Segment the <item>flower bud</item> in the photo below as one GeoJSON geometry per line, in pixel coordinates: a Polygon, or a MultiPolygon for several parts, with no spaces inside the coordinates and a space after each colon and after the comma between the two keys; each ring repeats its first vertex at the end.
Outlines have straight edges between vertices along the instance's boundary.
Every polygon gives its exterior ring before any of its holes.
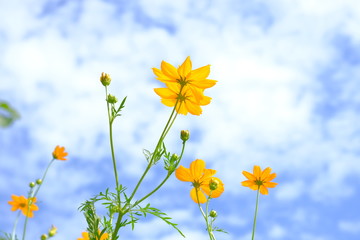
{"type": "Polygon", "coordinates": [[[185,141],[184,142],[188,140],[190,136],[190,132],[187,130],[181,130],[181,132],[180,136],[181,140],[185,141]]]}
{"type": "Polygon", "coordinates": [[[108,94],[107,98],[107,102],[111,104],[115,104],[118,100],[116,97],[110,94],[108,94]]]}
{"type": "Polygon", "coordinates": [[[217,212],[215,210],[211,210],[209,216],[213,218],[217,217],[217,212]]]}
{"type": "Polygon", "coordinates": [[[57,228],[56,227],[52,225],[52,226],[49,231],[48,234],[51,238],[52,237],[55,236],[57,232],[57,228]]]}
{"type": "Polygon", "coordinates": [[[37,179],[36,182],[36,184],[41,185],[42,183],[42,179],[37,179]]]}
{"type": "Polygon", "coordinates": [[[36,187],[34,186],[36,185],[35,182],[30,182],[29,185],[30,188],[36,187]]]}
{"type": "Polygon", "coordinates": [[[45,240],[48,239],[48,235],[46,234],[42,234],[41,236],[41,240],[45,240]]]}
{"type": "Polygon", "coordinates": [[[219,181],[215,179],[212,178],[209,182],[209,186],[210,190],[216,190],[219,184],[219,181]]]}
{"type": "Polygon", "coordinates": [[[103,86],[107,86],[110,85],[111,81],[111,78],[109,74],[102,72],[100,79],[101,82],[103,86]]]}

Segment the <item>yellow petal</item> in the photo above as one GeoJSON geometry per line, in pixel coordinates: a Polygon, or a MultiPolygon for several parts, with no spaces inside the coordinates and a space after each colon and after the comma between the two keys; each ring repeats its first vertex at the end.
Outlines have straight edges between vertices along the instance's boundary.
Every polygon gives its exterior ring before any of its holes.
{"type": "Polygon", "coordinates": [[[175,106],[176,102],[176,99],[161,99],[161,102],[165,105],[169,107],[171,107],[175,106]]]}
{"type": "Polygon", "coordinates": [[[192,199],[195,203],[202,203],[200,204],[207,202],[207,198],[202,191],[195,189],[197,188],[192,188],[190,192],[190,195],[192,199]]]}
{"type": "Polygon", "coordinates": [[[271,171],[271,169],[272,168],[268,167],[264,169],[261,174],[261,179],[264,180],[268,177],[271,171]]]}
{"type": "Polygon", "coordinates": [[[193,82],[198,81],[204,80],[209,76],[210,72],[210,65],[206,65],[206,66],[201,67],[192,71],[191,72],[189,76],[188,75],[188,80],[195,81],[193,82]]]}
{"type": "Polygon", "coordinates": [[[163,98],[168,99],[175,99],[177,98],[177,94],[170,90],[171,89],[165,88],[156,88],[153,90],[157,93],[156,94],[163,98]]]}
{"type": "Polygon", "coordinates": [[[206,79],[204,80],[195,81],[191,82],[191,84],[199,88],[204,89],[212,87],[216,84],[217,81],[215,80],[206,79]]]}
{"type": "Polygon", "coordinates": [[[175,174],[176,178],[180,180],[180,181],[191,182],[193,181],[193,178],[191,174],[189,169],[182,166],[180,166],[176,169],[175,174]]]}
{"type": "Polygon", "coordinates": [[[261,177],[261,168],[259,166],[255,165],[253,169],[253,174],[257,179],[261,177]]]}
{"type": "Polygon", "coordinates": [[[156,79],[158,80],[166,83],[167,82],[177,82],[176,79],[171,78],[165,75],[161,70],[156,68],[152,68],[153,72],[157,77],[156,79]]]}
{"type": "Polygon", "coordinates": [[[200,179],[204,172],[205,166],[206,166],[205,161],[204,161],[200,159],[195,159],[190,165],[190,170],[191,174],[195,180],[200,179]]]}
{"type": "Polygon", "coordinates": [[[260,188],[260,193],[264,195],[268,195],[268,189],[263,185],[261,185],[260,188]]]}
{"type": "Polygon", "coordinates": [[[269,182],[275,178],[277,176],[276,173],[274,173],[270,174],[266,179],[265,177],[264,181],[269,182]]]}
{"type": "Polygon", "coordinates": [[[165,75],[169,78],[175,80],[180,78],[179,74],[178,73],[176,68],[172,65],[164,61],[162,61],[161,66],[161,70],[164,75],[165,75]]]}
{"type": "Polygon", "coordinates": [[[206,184],[202,184],[201,187],[201,188],[204,192],[206,194],[209,196],[210,196],[210,191],[211,193],[211,198],[216,198],[220,196],[223,193],[224,189],[224,185],[222,181],[218,178],[216,177],[212,177],[210,178],[209,178],[206,184]],[[214,179],[214,180],[218,181],[218,186],[215,190],[211,191],[209,186],[209,183],[210,179],[214,179]]]}
{"type": "Polygon", "coordinates": [[[271,182],[267,182],[263,183],[264,186],[268,188],[273,188],[277,186],[277,183],[271,182]]]}
{"type": "Polygon", "coordinates": [[[199,105],[195,104],[190,101],[185,101],[185,103],[184,103],[186,107],[186,108],[188,111],[189,112],[194,115],[201,115],[202,111],[201,107],[199,105]]]}
{"type": "Polygon", "coordinates": [[[246,171],[243,171],[242,174],[248,179],[252,181],[255,181],[256,179],[256,177],[252,174],[246,171]]]}
{"type": "Polygon", "coordinates": [[[253,186],[253,185],[257,186],[253,180],[246,180],[241,182],[242,186],[249,187],[253,186]]]}
{"type": "Polygon", "coordinates": [[[183,77],[186,77],[191,71],[192,67],[192,63],[189,56],[188,56],[183,63],[178,69],[178,74],[183,77]]]}

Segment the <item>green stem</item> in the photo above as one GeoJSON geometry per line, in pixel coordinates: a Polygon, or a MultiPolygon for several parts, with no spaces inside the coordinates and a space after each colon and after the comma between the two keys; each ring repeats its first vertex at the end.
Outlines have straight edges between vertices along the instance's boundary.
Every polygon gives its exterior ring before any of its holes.
{"type": "MultiPolygon", "coordinates": [[[[117,191],[119,191],[119,183],[117,169],[115,156],[113,142],[113,132],[112,125],[114,117],[112,115],[110,111],[110,104],[109,104],[106,99],[107,104],[107,108],[109,125],[109,133],[110,143],[111,153],[113,165],[114,173],[115,177],[116,187],[117,191]]],[[[105,86],[106,98],[107,100],[108,93],[107,86],[105,86]]],[[[119,201],[119,205],[120,203],[120,199],[118,199],[119,201]]],[[[119,196],[121,195],[119,194],[118,194],[119,196]]]]}
{"type": "MultiPolygon", "coordinates": [[[[153,164],[154,159],[158,152],[169,130],[172,126],[178,114],[176,110],[179,101],[177,101],[165,126],[159,139],[151,158],[144,172],[135,187],[130,196],[127,200],[127,203],[124,208],[128,205],[129,205],[134,196],[145,177],[152,166],[153,164]]],[[[124,209],[126,210],[120,213],[119,213],[118,217],[112,237],[112,239],[116,239],[116,237],[120,228],[120,224],[123,217],[126,213],[130,211],[130,209],[124,209]]],[[[154,192],[158,190],[157,188],[154,192]]],[[[169,177],[168,175],[167,178],[169,177]]]]}
{"type": "Polygon", "coordinates": [[[256,221],[258,209],[259,195],[259,188],[257,191],[256,204],[254,218],[253,227],[252,236],[252,240],[254,240],[256,225],[256,221]]]}
{"type": "Polygon", "coordinates": [[[15,237],[17,225],[21,212],[22,211],[19,211],[15,221],[14,224],[14,225],[11,237],[12,240],[15,240],[15,237]]]}
{"type": "Polygon", "coordinates": [[[203,210],[200,203],[199,204],[199,200],[198,191],[196,191],[196,194],[198,206],[203,217],[206,223],[207,232],[208,232],[210,240],[216,240],[216,239],[213,233],[212,232],[211,226],[209,225],[208,216],[208,206],[210,198],[210,196],[207,200],[206,207],[206,214],[203,210]]]}
{"type": "MultiPolygon", "coordinates": [[[[53,158],[49,163],[41,179],[41,185],[40,183],[35,191],[36,192],[32,192],[32,189],[30,192],[28,196],[28,206],[27,213],[28,215],[30,211],[30,207],[32,203],[33,205],[33,200],[37,195],[40,189],[43,184],[48,171],[52,163],[54,162],[55,158],[53,158]]],[[[26,214],[25,219],[23,231],[22,240],[25,240],[27,224],[28,222],[28,217],[26,214]]]]}
{"type": "MultiPolygon", "coordinates": [[[[143,201],[149,197],[162,187],[163,185],[168,179],[171,176],[173,172],[168,172],[168,173],[164,179],[156,188],[139,200],[137,201],[136,202],[133,206],[135,206],[139,204],[143,201]]],[[[184,140],[181,153],[179,159],[177,163],[174,167],[174,169],[176,169],[180,162],[182,158],[185,148],[185,142],[184,140]]]]}

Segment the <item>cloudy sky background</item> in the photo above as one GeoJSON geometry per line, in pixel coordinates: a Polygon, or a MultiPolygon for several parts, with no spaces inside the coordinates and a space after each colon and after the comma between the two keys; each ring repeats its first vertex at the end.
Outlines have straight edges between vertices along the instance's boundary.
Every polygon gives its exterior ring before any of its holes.
{"type": "MultiPolygon", "coordinates": [[[[190,55],[195,68],[211,64],[211,79],[218,79],[218,84],[205,93],[214,99],[211,104],[204,107],[202,116],[179,116],[166,141],[169,150],[179,153],[181,142],[178,137],[180,129],[188,129],[192,132],[182,164],[187,167],[196,158],[205,159],[208,168],[216,169],[225,186],[224,195],[212,201],[212,207],[218,211],[217,225],[227,230],[230,234],[218,234],[218,239],[250,239],[256,192],[240,186],[243,170],[251,171],[254,164],[264,167],[270,166],[277,175],[278,187],[270,190],[269,196],[261,196],[256,239],[334,240],[343,239],[352,240],[359,239],[360,231],[359,203],[360,191],[360,106],[360,5],[357,0],[292,0],[165,1],[67,0],[40,1],[0,0],[0,100],[6,100],[21,113],[21,119],[9,128],[0,130],[0,231],[11,232],[16,213],[11,212],[8,204],[11,194],[26,195],[29,182],[41,177],[56,145],[65,146],[69,154],[69,161],[54,163],[38,196],[40,209],[29,223],[28,239],[38,239],[53,223],[60,230],[56,239],[77,239],[85,229],[85,220],[77,209],[82,202],[109,187],[114,187],[112,164],[110,159],[104,90],[99,81],[100,72],[110,73],[113,79],[109,91],[119,98],[129,96],[123,114],[114,125],[114,136],[121,183],[132,189],[146,165],[141,149],[152,150],[172,109],[162,105],[152,89],[163,85],[154,78],[151,68],[160,66],[161,59],[179,66],[190,55]]],[[[190,240],[207,239],[204,223],[196,206],[189,197],[190,185],[173,178],[151,200],[152,204],[169,214],[190,240]]],[[[177,232],[153,217],[140,220],[134,231],[127,229],[122,232],[122,239],[168,240],[182,238],[177,232]]],[[[149,175],[139,192],[139,196],[161,180],[162,168],[160,163],[149,175]]],[[[21,235],[22,221],[17,231],[21,235]]]]}

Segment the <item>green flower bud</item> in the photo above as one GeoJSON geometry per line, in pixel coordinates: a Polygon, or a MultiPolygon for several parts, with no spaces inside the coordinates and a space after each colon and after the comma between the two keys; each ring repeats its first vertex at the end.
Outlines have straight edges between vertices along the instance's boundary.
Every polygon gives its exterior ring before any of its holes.
{"type": "Polygon", "coordinates": [[[184,142],[188,140],[190,136],[190,132],[187,130],[181,130],[180,136],[181,140],[185,141],[184,142]]]}
{"type": "Polygon", "coordinates": [[[36,184],[41,185],[42,183],[42,179],[37,179],[36,182],[36,184]]]}
{"type": "Polygon", "coordinates": [[[107,102],[111,104],[115,104],[118,100],[116,97],[110,94],[108,94],[107,98],[107,102]]]}
{"type": "Polygon", "coordinates": [[[209,186],[210,190],[216,190],[219,184],[219,181],[215,179],[212,178],[209,182],[209,186]]]}
{"type": "Polygon", "coordinates": [[[107,86],[110,85],[111,81],[111,78],[109,74],[102,72],[100,79],[101,82],[103,86],[107,86]]]}
{"type": "Polygon", "coordinates": [[[57,228],[56,227],[52,225],[52,226],[49,231],[48,234],[51,238],[52,237],[55,236],[57,232],[57,228]]]}
{"type": "Polygon", "coordinates": [[[213,218],[217,217],[217,212],[215,210],[211,210],[209,216],[213,218]]]}
{"type": "Polygon", "coordinates": [[[34,182],[30,182],[29,185],[30,189],[31,188],[35,187],[36,184],[34,182]]]}
{"type": "Polygon", "coordinates": [[[48,235],[46,234],[42,234],[41,236],[41,240],[45,240],[48,239],[48,235]]]}

